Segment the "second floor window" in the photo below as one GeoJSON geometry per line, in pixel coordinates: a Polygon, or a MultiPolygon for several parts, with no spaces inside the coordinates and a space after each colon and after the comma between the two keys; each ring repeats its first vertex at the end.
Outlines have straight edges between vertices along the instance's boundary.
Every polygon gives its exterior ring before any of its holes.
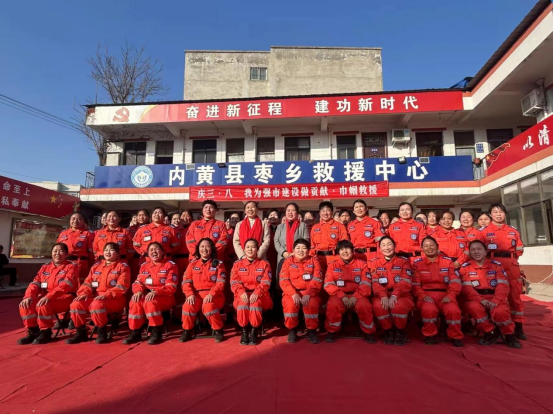
{"type": "Polygon", "coordinates": [[[146,150],[147,142],[126,142],[124,145],[124,165],[144,165],[146,161],[146,150]]]}
{"type": "Polygon", "coordinates": [[[487,132],[487,137],[489,145],[489,150],[492,151],[513,138],[513,129],[488,129],[487,132]]]}
{"type": "Polygon", "coordinates": [[[244,139],[228,139],[226,142],[227,162],[245,162],[244,155],[244,139]]]}
{"type": "Polygon", "coordinates": [[[193,140],[193,163],[216,163],[216,156],[217,140],[213,139],[214,140],[193,140]]]}
{"type": "Polygon", "coordinates": [[[275,141],[274,137],[268,137],[266,138],[257,138],[257,154],[256,161],[275,161],[275,141]]]}
{"type": "Polygon", "coordinates": [[[416,135],[417,157],[443,156],[442,131],[438,132],[417,132],[416,135]]]}
{"type": "Polygon", "coordinates": [[[355,158],[356,150],[356,138],[355,134],[350,136],[337,136],[337,159],[351,159],[355,158]]]}
{"type": "Polygon", "coordinates": [[[156,141],[156,155],[155,164],[173,164],[173,149],[174,141],[156,141]]]}
{"type": "Polygon", "coordinates": [[[470,155],[474,160],[475,156],[475,146],[474,131],[454,131],[454,135],[455,149],[456,155],[470,155]]]}
{"type": "Polygon", "coordinates": [[[285,161],[310,161],[310,137],[285,137],[285,161]]]}

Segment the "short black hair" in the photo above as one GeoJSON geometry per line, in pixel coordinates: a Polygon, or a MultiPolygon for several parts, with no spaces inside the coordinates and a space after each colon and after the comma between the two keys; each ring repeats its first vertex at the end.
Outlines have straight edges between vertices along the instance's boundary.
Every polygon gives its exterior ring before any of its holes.
{"type": "Polygon", "coordinates": [[[474,214],[471,211],[464,209],[466,210],[461,210],[460,217],[465,213],[467,213],[472,217],[473,221],[475,218],[474,214]]]}
{"type": "Polygon", "coordinates": [[[319,211],[326,207],[329,208],[332,212],[334,209],[334,208],[333,204],[329,201],[324,201],[319,204],[319,211]]]}
{"type": "Polygon", "coordinates": [[[439,220],[442,220],[445,214],[449,214],[451,215],[453,220],[456,220],[455,215],[452,211],[448,210],[444,211],[442,211],[439,216],[439,220]]]}
{"type": "Polygon", "coordinates": [[[274,208],[272,208],[268,210],[267,215],[268,217],[272,212],[276,212],[278,217],[280,217],[280,213],[278,209],[274,208]]]}
{"type": "Polygon", "coordinates": [[[483,241],[476,239],[472,241],[471,241],[469,245],[469,250],[472,245],[476,243],[477,244],[481,244],[487,252],[487,247],[485,243],[483,241]]]}
{"type": "Polygon", "coordinates": [[[339,253],[341,249],[350,248],[353,252],[354,247],[352,242],[348,240],[342,240],[338,242],[336,248],[336,252],[339,253]]]}
{"type": "Polygon", "coordinates": [[[431,236],[426,236],[421,242],[421,248],[422,246],[426,240],[430,240],[435,243],[438,248],[439,248],[439,245],[435,238],[434,238],[431,236]]]}
{"type": "Polygon", "coordinates": [[[254,238],[250,238],[246,240],[244,244],[244,249],[245,247],[246,246],[248,242],[255,242],[257,250],[258,248],[259,250],[259,244],[258,240],[257,240],[254,238]]]}
{"type": "Polygon", "coordinates": [[[384,235],[378,242],[379,247],[381,245],[383,241],[388,240],[390,240],[396,247],[396,243],[393,238],[387,235],[384,235]]]}
{"type": "Polygon", "coordinates": [[[51,251],[57,246],[61,247],[63,251],[67,254],[69,253],[69,251],[68,247],[65,243],[59,242],[57,242],[52,246],[51,251]]]}
{"type": "Polygon", "coordinates": [[[347,213],[350,217],[352,216],[349,210],[347,209],[341,209],[339,212],[340,216],[345,213],[347,213]]]}
{"type": "Polygon", "coordinates": [[[482,216],[484,215],[488,217],[491,221],[491,217],[489,213],[487,212],[482,212],[478,215],[478,219],[482,216]]]}
{"type": "Polygon", "coordinates": [[[163,213],[164,218],[166,215],[167,217],[167,212],[165,208],[161,206],[158,206],[154,208],[153,211],[154,213],[157,210],[161,210],[163,213]]]}
{"type": "Polygon", "coordinates": [[[209,200],[205,200],[202,204],[202,210],[206,205],[210,205],[214,207],[216,211],[218,208],[217,203],[215,201],[208,199],[209,200]]]}
{"type": "Polygon", "coordinates": [[[353,202],[352,207],[356,206],[355,205],[355,204],[360,203],[364,205],[366,208],[367,206],[366,202],[362,199],[358,199],[353,202]]]}
{"type": "Polygon", "coordinates": [[[294,242],[293,247],[294,249],[297,245],[301,244],[305,245],[308,249],[310,248],[310,244],[308,240],[301,238],[299,239],[298,239],[294,242]]]}
{"type": "Polygon", "coordinates": [[[120,252],[120,248],[118,244],[114,242],[109,242],[104,246],[104,251],[109,247],[113,248],[118,254],[120,252]]]}
{"type": "Polygon", "coordinates": [[[498,203],[491,204],[489,208],[489,211],[490,215],[491,213],[494,208],[498,208],[504,213],[506,213],[507,212],[505,206],[501,203],[498,202],[498,203]]]}
{"type": "Polygon", "coordinates": [[[147,252],[149,251],[150,247],[155,246],[157,246],[161,251],[165,253],[166,252],[164,248],[161,244],[161,243],[154,241],[149,244],[147,248],[147,252]]]}
{"type": "Polygon", "coordinates": [[[400,208],[405,205],[407,205],[411,208],[412,214],[414,211],[414,209],[412,204],[408,202],[403,202],[399,204],[398,209],[398,216],[399,214],[400,208]]]}

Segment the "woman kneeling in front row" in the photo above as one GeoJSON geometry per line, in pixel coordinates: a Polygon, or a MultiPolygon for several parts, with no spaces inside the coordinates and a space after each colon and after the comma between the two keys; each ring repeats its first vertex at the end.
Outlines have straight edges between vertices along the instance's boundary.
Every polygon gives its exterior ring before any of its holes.
{"type": "Polygon", "coordinates": [[[182,322],[184,331],[178,341],[185,342],[191,339],[198,312],[201,310],[203,315],[207,318],[215,336],[215,342],[221,342],[223,338],[223,324],[220,313],[225,301],[224,292],[226,275],[223,262],[218,260],[214,242],[208,238],[202,238],[197,246],[194,259],[189,264],[183,278],[182,289],[187,299],[182,308],[182,322]]]}

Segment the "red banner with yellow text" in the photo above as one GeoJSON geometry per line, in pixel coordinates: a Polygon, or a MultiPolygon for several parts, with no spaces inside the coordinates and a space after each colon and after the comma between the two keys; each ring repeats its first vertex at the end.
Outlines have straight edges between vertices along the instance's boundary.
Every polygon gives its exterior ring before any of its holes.
{"type": "Polygon", "coordinates": [[[245,201],[249,200],[262,201],[269,201],[291,199],[295,201],[301,200],[324,199],[362,198],[375,197],[387,197],[389,194],[389,187],[387,181],[373,182],[337,183],[324,183],[297,185],[296,186],[288,185],[246,186],[242,185],[232,186],[198,186],[190,187],[190,201],[197,202],[201,202],[205,200],[224,201],[245,201]]]}

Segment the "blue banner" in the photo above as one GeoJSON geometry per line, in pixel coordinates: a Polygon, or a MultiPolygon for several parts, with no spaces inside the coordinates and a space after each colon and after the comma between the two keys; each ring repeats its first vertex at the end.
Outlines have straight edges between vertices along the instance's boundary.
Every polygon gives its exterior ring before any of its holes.
{"type": "Polygon", "coordinates": [[[442,156],[444,157],[408,158],[402,165],[397,158],[379,159],[359,159],[315,161],[311,162],[305,161],[226,163],[221,168],[217,163],[199,164],[95,167],[95,188],[137,188],[208,186],[253,185],[257,186],[270,185],[365,182],[383,181],[396,182],[422,182],[473,181],[472,160],[470,156],[442,156]]]}

